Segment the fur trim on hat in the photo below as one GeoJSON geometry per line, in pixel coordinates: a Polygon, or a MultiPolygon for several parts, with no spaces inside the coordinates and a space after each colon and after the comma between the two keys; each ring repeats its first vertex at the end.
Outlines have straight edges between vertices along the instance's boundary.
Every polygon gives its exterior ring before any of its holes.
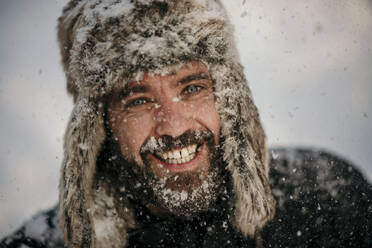
{"type": "Polygon", "coordinates": [[[122,247],[126,244],[126,229],[134,226],[136,222],[131,206],[123,204],[122,211],[117,209],[115,201],[105,190],[105,185],[101,182],[96,183],[96,161],[106,137],[104,125],[104,110],[102,99],[114,89],[124,87],[129,80],[140,76],[142,71],[150,71],[156,73],[166,73],[175,65],[182,65],[190,61],[201,61],[207,65],[211,76],[215,84],[216,104],[221,120],[221,134],[224,139],[223,156],[233,180],[234,202],[233,224],[237,230],[252,238],[273,216],[275,203],[270,190],[268,180],[268,166],[264,132],[241,66],[233,39],[233,30],[227,18],[226,12],[220,1],[206,0],[121,0],[72,0],[65,8],[59,20],[58,34],[63,64],[67,79],[67,88],[74,98],[75,106],[66,131],[64,148],[65,152],[60,183],[60,206],[61,212],[60,223],[65,235],[65,243],[67,247],[122,247]]]}

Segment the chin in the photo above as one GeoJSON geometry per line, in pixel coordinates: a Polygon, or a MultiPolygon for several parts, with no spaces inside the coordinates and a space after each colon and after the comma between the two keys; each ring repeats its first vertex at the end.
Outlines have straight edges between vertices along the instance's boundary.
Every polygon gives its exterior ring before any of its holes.
{"type": "Polygon", "coordinates": [[[189,170],[180,172],[170,172],[162,173],[161,177],[153,175],[148,178],[148,183],[152,190],[154,199],[157,206],[173,214],[188,217],[196,215],[201,212],[206,212],[216,200],[218,195],[219,187],[221,182],[217,167],[211,168],[209,164],[203,164],[193,170],[189,170]]]}

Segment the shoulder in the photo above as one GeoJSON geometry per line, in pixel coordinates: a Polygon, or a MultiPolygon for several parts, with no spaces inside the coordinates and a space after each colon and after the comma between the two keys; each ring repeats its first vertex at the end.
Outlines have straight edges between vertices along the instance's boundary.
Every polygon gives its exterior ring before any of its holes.
{"type": "Polygon", "coordinates": [[[13,234],[9,236],[4,238],[0,243],[0,248],[16,248],[20,247],[25,248],[45,248],[49,247],[58,248],[63,248],[63,236],[61,231],[58,225],[58,207],[56,206],[48,210],[41,212],[35,215],[13,234]]]}
{"type": "Polygon", "coordinates": [[[267,238],[266,247],[307,247],[311,246],[318,247],[368,247],[372,242],[372,196],[372,187],[355,166],[343,159],[326,151],[305,149],[282,149],[270,149],[270,182],[273,194],[277,201],[276,214],[274,219],[263,231],[263,235],[267,238]]]}

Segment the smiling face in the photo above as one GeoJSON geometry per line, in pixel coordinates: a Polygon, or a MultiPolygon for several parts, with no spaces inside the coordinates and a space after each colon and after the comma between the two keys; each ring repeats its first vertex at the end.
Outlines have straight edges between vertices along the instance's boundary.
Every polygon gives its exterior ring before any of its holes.
{"type": "Polygon", "coordinates": [[[206,209],[216,197],[217,174],[216,155],[220,129],[219,116],[215,106],[215,98],[213,90],[213,84],[206,66],[196,62],[190,62],[174,73],[167,75],[151,75],[145,72],[142,80],[129,83],[125,89],[115,92],[108,102],[108,117],[111,130],[120,147],[121,154],[127,160],[139,167],[145,176],[147,183],[152,189],[158,201],[157,205],[172,212],[190,213],[206,209]]]}

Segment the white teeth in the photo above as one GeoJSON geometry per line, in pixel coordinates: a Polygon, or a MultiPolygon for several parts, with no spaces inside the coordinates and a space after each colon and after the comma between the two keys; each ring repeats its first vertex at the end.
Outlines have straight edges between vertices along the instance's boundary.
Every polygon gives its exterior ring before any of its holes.
{"type": "Polygon", "coordinates": [[[189,154],[188,150],[185,148],[184,148],[181,150],[181,154],[183,158],[187,157],[189,154]]]}
{"type": "Polygon", "coordinates": [[[167,152],[168,158],[173,159],[174,157],[173,158],[173,153],[172,152],[168,152],[168,154],[167,152]]]}
{"type": "Polygon", "coordinates": [[[192,147],[194,146],[188,146],[187,149],[189,153],[192,153],[193,149],[192,147]]]}
{"type": "Polygon", "coordinates": [[[168,157],[168,153],[164,153],[160,156],[163,157],[163,158],[165,161],[168,157]]]}
{"type": "Polygon", "coordinates": [[[167,162],[165,163],[172,164],[179,164],[188,162],[194,158],[196,154],[196,150],[197,146],[195,143],[194,145],[190,145],[186,147],[185,148],[172,150],[164,153],[158,153],[157,155],[167,162]]]}
{"type": "Polygon", "coordinates": [[[181,158],[181,154],[180,151],[177,150],[173,152],[174,156],[174,158],[179,159],[181,158]]]}
{"type": "Polygon", "coordinates": [[[195,144],[193,145],[192,145],[188,147],[189,153],[194,153],[196,151],[197,145],[195,144]]]}

